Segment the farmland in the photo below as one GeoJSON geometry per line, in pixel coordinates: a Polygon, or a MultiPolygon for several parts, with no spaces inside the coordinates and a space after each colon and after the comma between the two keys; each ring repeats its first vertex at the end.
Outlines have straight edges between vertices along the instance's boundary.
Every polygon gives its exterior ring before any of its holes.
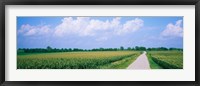
{"type": "Polygon", "coordinates": [[[150,64],[151,68],[154,69],[160,69],[164,68],[165,69],[183,69],[183,51],[149,51],[148,53],[148,57],[150,64]]]}
{"type": "Polygon", "coordinates": [[[90,52],[63,52],[45,53],[33,53],[27,54],[29,53],[23,54],[18,54],[17,57],[17,69],[124,69],[136,59],[140,54],[140,52],[138,51],[92,51],[90,52]]]}
{"type": "MultiPolygon", "coordinates": [[[[64,50],[64,51],[59,50],[58,52],[52,51],[48,51],[48,49],[44,49],[43,48],[44,52],[35,52],[39,50],[29,49],[29,51],[23,52],[22,51],[18,52],[17,59],[17,69],[125,69],[133,63],[137,61],[134,61],[141,55],[143,50],[117,50],[109,51],[113,49],[111,49],[107,51],[92,51],[87,50],[75,51],[68,51],[64,50]],[[35,51],[30,51],[33,50],[35,51]]],[[[183,69],[183,51],[179,50],[160,50],[156,49],[158,50],[154,50],[148,51],[147,49],[147,53],[143,56],[147,56],[150,68],[153,69],[183,69]]],[[[143,61],[139,61],[139,68],[141,68],[140,66],[145,63],[143,61]]]]}

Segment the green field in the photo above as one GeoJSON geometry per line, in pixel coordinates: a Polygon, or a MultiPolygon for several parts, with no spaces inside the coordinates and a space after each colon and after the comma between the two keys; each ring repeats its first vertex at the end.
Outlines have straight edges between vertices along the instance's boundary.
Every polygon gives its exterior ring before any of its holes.
{"type": "Polygon", "coordinates": [[[35,53],[27,54],[18,54],[17,57],[17,69],[124,69],[128,67],[128,65],[132,63],[140,54],[140,52],[136,51],[95,51],[97,52],[91,51],[93,52],[66,52],[48,53],[41,53],[33,54],[35,53]]]}
{"type": "Polygon", "coordinates": [[[152,69],[183,69],[183,51],[149,51],[147,57],[148,55],[149,62],[152,69]]]}
{"type": "MultiPolygon", "coordinates": [[[[42,53],[18,53],[17,58],[17,69],[126,69],[129,65],[135,61],[140,54],[143,54],[139,51],[92,51],[86,52],[82,51],[84,52],[62,52],[42,53]]],[[[183,52],[181,51],[148,51],[147,54],[151,69],[183,69],[183,52]]]]}

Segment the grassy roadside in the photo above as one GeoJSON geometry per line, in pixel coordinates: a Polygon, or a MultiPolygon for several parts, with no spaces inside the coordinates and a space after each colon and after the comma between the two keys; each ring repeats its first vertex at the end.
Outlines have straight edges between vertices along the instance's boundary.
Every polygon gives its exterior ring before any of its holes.
{"type": "Polygon", "coordinates": [[[149,54],[147,54],[148,60],[150,64],[150,68],[153,69],[163,69],[163,68],[153,61],[151,55],[149,54]]]}
{"type": "Polygon", "coordinates": [[[100,67],[100,69],[126,69],[131,63],[135,61],[140,54],[135,54],[131,56],[121,60],[113,62],[110,64],[105,65],[100,67]]]}

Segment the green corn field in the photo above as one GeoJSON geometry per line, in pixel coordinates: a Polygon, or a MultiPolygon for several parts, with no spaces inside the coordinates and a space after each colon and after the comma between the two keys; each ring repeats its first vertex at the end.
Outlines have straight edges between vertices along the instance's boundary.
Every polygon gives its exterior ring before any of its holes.
{"type": "Polygon", "coordinates": [[[149,51],[148,54],[149,58],[151,58],[154,62],[160,66],[165,69],[183,69],[183,51],[149,51]]]}
{"type": "Polygon", "coordinates": [[[17,69],[114,69],[125,68],[135,60],[140,54],[139,52],[135,51],[98,51],[94,52],[66,52],[48,53],[44,53],[32,54],[34,53],[28,54],[23,54],[17,55],[17,69]]]}

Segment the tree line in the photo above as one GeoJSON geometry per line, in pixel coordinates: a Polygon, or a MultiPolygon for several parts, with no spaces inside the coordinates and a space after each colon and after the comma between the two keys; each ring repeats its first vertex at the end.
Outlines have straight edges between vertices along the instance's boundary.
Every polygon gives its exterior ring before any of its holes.
{"type": "Polygon", "coordinates": [[[167,48],[163,47],[153,48],[148,48],[141,46],[136,46],[131,48],[131,47],[124,48],[122,45],[120,48],[101,48],[87,49],[71,48],[60,48],[62,49],[57,48],[53,48],[49,46],[46,47],[48,48],[20,48],[16,51],[19,53],[40,53],[55,52],[70,52],[85,51],[129,51],[133,50],[138,51],[167,51],[172,50],[183,51],[183,49],[179,48],[167,48]]]}

